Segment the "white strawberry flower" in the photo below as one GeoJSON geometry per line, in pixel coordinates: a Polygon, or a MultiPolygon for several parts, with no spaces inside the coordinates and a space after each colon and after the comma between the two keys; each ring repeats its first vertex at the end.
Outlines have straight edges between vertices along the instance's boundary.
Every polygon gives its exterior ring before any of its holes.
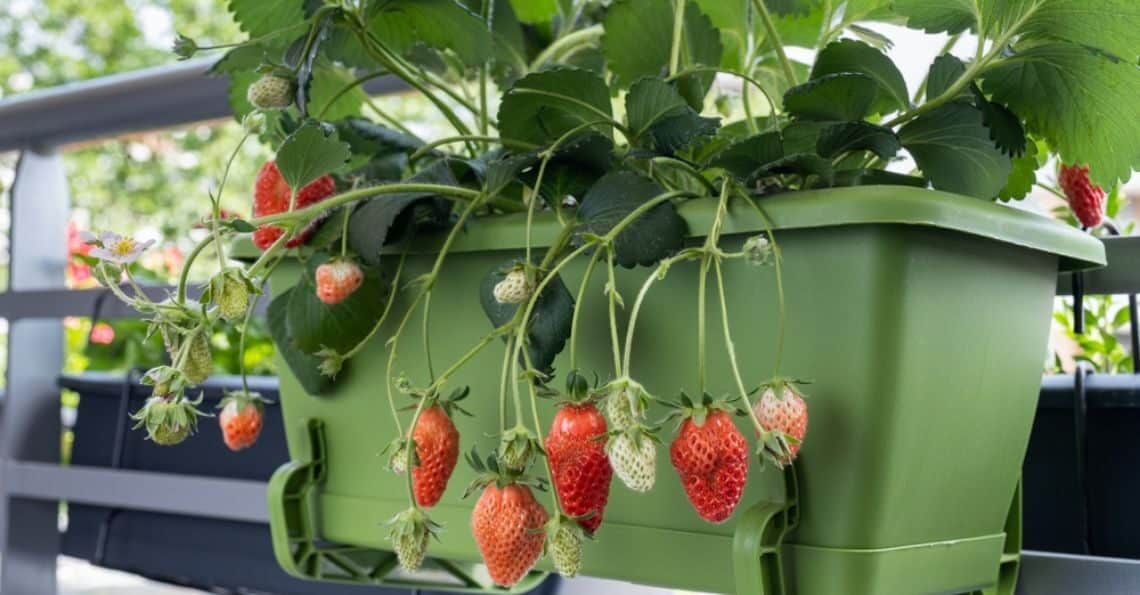
{"type": "Polygon", "coordinates": [[[82,232],[81,239],[86,243],[94,246],[89,255],[104,261],[122,265],[134,262],[141,254],[145,250],[155,243],[153,239],[145,242],[140,242],[130,237],[119,235],[113,232],[104,232],[97,238],[89,232],[82,232]]]}

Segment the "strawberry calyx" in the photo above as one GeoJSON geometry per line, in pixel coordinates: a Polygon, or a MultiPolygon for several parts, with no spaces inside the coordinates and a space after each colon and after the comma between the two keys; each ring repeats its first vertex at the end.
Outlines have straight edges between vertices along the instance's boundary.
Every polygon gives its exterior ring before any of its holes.
{"type": "Polygon", "coordinates": [[[195,400],[187,399],[183,394],[173,396],[153,396],[147,399],[143,407],[130,416],[137,422],[132,429],[145,428],[149,439],[160,445],[174,445],[180,443],[197,430],[198,417],[209,415],[196,408],[202,401],[201,395],[195,400]]]}
{"type": "Polygon", "coordinates": [[[480,456],[476,446],[464,457],[467,462],[476,473],[476,477],[472,481],[463,494],[463,499],[488,486],[494,485],[501,489],[511,485],[520,485],[530,487],[542,491],[547,490],[547,481],[542,478],[529,475],[521,470],[512,470],[503,466],[496,455],[489,455],[485,459],[480,456]]]}
{"type": "Polygon", "coordinates": [[[523,471],[527,469],[536,454],[545,452],[540,441],[527,427],[520,423],[501,434],[498,450],[498,460],[504,468],[514,471],[523,471]]]}
{"type": "Polygon", "coordinates": [[[677,401],[668,401],[663,404],[672,409],[662,423],[676,420],[678,427],[685,421],[691,419],[698,427],[702,427],[711,413],[715,411],[722,411],[732,414],[740,415],[747,414],[734,404],[741,399],[737,397],[714,397],[707,392],[703,394],[700,400],[694,400],[683,391],[677,401]]]}
{"type": "Polygon", "coordinates": [[[219,402],[216,408],[221,410],[231,403],[233,403],[235,408],[235,412],[239,413],[247,407],[255,407],[260,411],[264,411],[264,405],[273,402],[263,397],[258,393],[242,390],[227,392],[219,402]]]}
{"type": "Polygon", "coordinates": [[[603,389],[599,387],[599,378],[595,372],[592,385],[584,374],[577,370],[573,370],[566,375],[566,389],[562,392],[550,391],[549,396],[553,397],[553,402],[557,405],[582,405],[595,404],[603,399],[603,389]]]}

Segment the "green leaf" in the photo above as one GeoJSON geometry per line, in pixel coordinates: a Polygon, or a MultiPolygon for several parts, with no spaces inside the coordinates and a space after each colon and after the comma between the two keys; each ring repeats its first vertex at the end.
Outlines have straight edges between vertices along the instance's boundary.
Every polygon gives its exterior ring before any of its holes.
{"type": "Polygon", "coordinates": [[[276,162],[283,178],[292,189],[298,190],[315,179],[338,168],[346,162],[351,155],[347,144],[339,140],[335,129],[328,133],[318,124],[306,123],[286,138],[277,151],[276,162]]]}
{"type": "Polygon", "coordinates": [[[558,7],[557,0],[511,0],[510,3],[516,13],[519,20],[528,23],[543,23],[548,22],[558,14],[558,7]]]}
{"type": "Polygon", "coordinates": [[[274,298],[267,308],[266,317],[268,329],[276,347],[277,352],[285,362],[306,392],[311,395],[325,394],[333,385],[332,379],[321,374],[319,370],[320,359],[297,348],[288,330],[288,309],[293,293],[300,290],[295,286],[286,290],[274,298]]]}
{"type": "Polygon", "coordinates": [[[355,81],[355,76],[348,69],[324,64],[317,67],[313,72],[308,97],[308,107],[313,117],[320,115],[323,121],[332,121],[359,115],[367,96],[361,87],[357,86],[344,93],[340,92],[355,81]]]}
{"type": "Polygon", "coordinates": [[[317,296],[314,278],[316,267],[330,259],[330,254],[318,252],[307,261],[305,273],[291,292],[287,310],[287,325],[292,344],[302,352],[313,354],[327,347],[345,354],[365,338],[383,314],[390,282],[385,280],[379,268],[364,266],[364,280],[361,286],[341,303],[331,305],[321,302],[317,296]]]}
{"type": "MultiPolygon", "coordinates": [[[[230,0],[227,7],[241,29],[253,37],[262,37],[286,28],[296,28],[300,34],[300,26],[305,20],[302,2],[294,0],[230,0]]],[[[276,35],[272,42],[282,47],[288,43],[292,36],[288,34],[276,35]]]]}
{"type": "MultiPolygon", "coordinates": [[[[1018,30],[1023,39],[1051,40],[1062,39],[1074,44],[1097,48],[1135,65],[1140,57],[1140,43],[1137,39],[1137,33],[1140,29],[1140,4],[1133,0],[1041,0],[1033,10],[1007,0],[996,4],[1013,7],[1007,13],[995,15],[1002,19],[1001,24],[1007,27],[1015,19],[1029,12],[1028,18],[1018,30]]],[[[1027,1],[1021,5],[1032,5],[1027,1]]]]}
{"type": "Polygon", "coordinates": [[[1008,106],[1024,118],[1029,132],[1044,139],[1060,156],[1063,162],[1089,164],[1091,181],[1105,187],[1114,186],[1118,181],[1130,179],[1133,169],[1140,168],[1140,73],[1135,64],[1115,61],[1088,49],[1060,43],[1052,43],[1029,48],[999,62],[985,74],[982,87],[995,100],[1008,106]]]}
{"type": "Polygon", "coordinates": [[[788,90],[784,97],[784,106],[787,112],[800,119],[822,121],[839,121],[860,120],[869,114],[877,92],[878,84],[869,76],[859,73],[837,73],[822,76],[788,90]]]}
{"type": "Polygon", "coordinates": [[[808,153],[817,152],[820,137],[824,129],[841,123],[831,122],[821,122],[801,120],[789,122],[781,130],[783,154],[808,153]]]}
{"type": "MultiPolygon", "coordinates": [[[[375,266],[381,262],[381,252],[386,245],[407,236],[415,224],[424,218],[446,219],[449,203],[446,199],[441,203],[431,200],[435,195],[428,192],[408,192],[378,196],[362,204],[349,219],[348,244],[364,263],[375,266]]],[[[407,182],[431,183],[454,186],[458,184],[446,161],[440,161],[408,178],[407,182]]]]}
{"type": "Polygon", "coordinates": [[[424,145],[422,140],[362,118],[349,118],[336,122],[336,128],[341,138],[348,143],[354,153],[372,156],[377,156],[395,153],[412,153],[424,145]]]}
{"type": "MultiPolygon", "coordinates": [[[[597,235],[604,235],[644,203],[664,193],[664,189],[655,182],[633,172],[617,171],[602,177],[583,197],[578,212],[580,223],[579,230],[597,235]]],[[[614,240],[615,261],[621,266],[631,268],[637,265],[650,266],[682,248],[688,227],[671,202],[663,202],[641,215],[618,233],[614,240]]]]}
{"type": "Polygon", "coordinates": [[[972,28],[976,28],[977,0],[894,0],[894,8],[897,13],[907,18],[908,26],[933,33],[942,32],[957,33],[972,28]]]}
{"type": "Polygon", "coordinates": [[[452,50],[467,66],[477,66],[492,58],[493,38],[482,19],[454,0],[385,0],[369,22],[369,30],[383,42],[400,53],[407,53],[418,43],[423,43],[433,48],[452,50]]]}
{"type": "Polygon", "coordinates": [[[901,128],[898,135],[903,145],[911,154],[927,179],[938,189],[985,199],[994,198],[1005,184],[1011,168],[1010,159],[996,148],[990,139],[988,129],[983,125],[981,112],[974,107],[958,103],[949,103],[917,118],[901,128]]]}
{"type": "Polygon", "coordinates": [[[715,168],[723,168],[731,172],[738,178],[747,179],[758,169],[783,157],[783,143],[778,132],[766,132],[734,143],[715,156],[709,164],[715,168]]]}
{"type": "Polygon", "coordinates": [[[1012,159],[1012,168],[1005,185],[998,193],[998,198],[1004,201],[1013,200],[1020,200],[1029,194],[1036,182],[1036,172],[1043,164],[1043,160],[1047,155],[1047,151],[1039,151],[1037,142],[1028,142],[1024,152],[1018,157],[1012,159]]]}
{"type": "Polygon", "coordinates": [[[824,129],[820,135],[817,147],[819,155],[830,158],[849,151],[859,151],[864,150],[872,152],[884,160],[888,160],[896,155],[901,148],[900,142],[892,130],[866,122],[861,121],[842,123],[830,126],[824,129]]]}
{"type": "MultiPolygon", "coordinates": [[[[571,130],[588,123],[612,119],[610,94],[604,80],[594,73],[582,70],[562,68],[533,73],[519,80],[504,94],[498,113],[500,133],[503,138],[544,146],[549,145],[571,130]]],[[[593,131],[608,136],[612,133],[610,124],[601,123],[586,128],[582,133],[593,131]]]]}
{"type": "MultiPolygon", "coordinates": [[[[950,54],[943,54],[935,58],[929,70],[925,94],[927,99],[937,98],[949,90],[951,86],[965,74],[966,66],[960,59],[950,54]]],[[[970,97],[968,89],[963,89],[956,99],[963,99],[968,100],[970,97]]]]}
{"type": "Polygon", "coordinates": [[[715,118],[704,118],[691,108],[674,87],[660,79],[647,78],[639,81],[632,86],[626,99],[627,122],[633,136],[634,144],[648,148],[654,148],[664,153],[671,154],[701,136],[709,136],[715,133],[719,120],[715,118]],[[647,136],[651,143],[644,142],[647,136]]]}
{"type": "Polygon", "coordinates": [[[732,144],[715,156],[708,165],[723,168],[740,178],[747,179],[762,166],[782,158],[784,154],[783,143],[779,132],[770,132],[757,135],[732,144]]]}
{"type": "MultiPolygon", "coordinates": [[[[532,365],[539,371],[549,371],[557,354],[561,352],[570,334],[575,306],[573,297],[560,276],[555,276],[548,283],[536,302],[527,326],[527,347],[532,365]]],[[[494,327],[498,328],[512,319],[519,305],[499,303],[493,296],[493,288],[517,262],[512,260],[494,269],[485,276],[479,288],[480,302],[486,315],[494,327]]]]}
{"type": "Polygon", "coordinates": [[[975,105],[981,110],[983,117],[983,124],[990,130],[990,137],[998,148],[1012,157],[1017,157],[1025,151],[1027,141],[1025,131],[1018,116],[1001,104],[988,101],[978,90],[975,105]]]}
{"type": "Polygon", "coordinates": [[[898,14],[907,17],[909,26],[933,32],[959,32],[968,29],[981,30],[987,38],[996,39],[1000,36],[1017,33],[1021,41],[1064,40],[1076,45],[1096,48],[1116,56],[1134,65],[1140,57],[1140,43],[1136,42],[1135,32],[1140,29],[1140,5],[1132,0],[1037,0],[1032,2],[1024,0],[895,0],[894,7],[898,14]]]}
{"type": "MultiPolygon", "coordinates": [[[[607,10],[603,23],[605,31],[602,41],[602,48],[617,86],[625,87],[644,77],[657,77],[666,72],[670,61],[673,33],[673,6],[671,0],[618,0],[607,10]]],[[[699,65],[716,67],[720,65],[723,50],[719,32],[696,4],[689,2],[686,7],[681,65],[682,69],[699,65]]],[[[712,74],[696,76],[694,86],[701,97],[713,80],[712,74]]],[[[690,94],[683,90],[682,94],[689,98],[690,94]]]]}
{"type": "MultiPolygon", "coordinates": [[[[490,12],[492,21],[491,25],[492,47],[493,57],[491,61],[491,72],[500,89],[508,88],[519,77],[526,73],[530,67],[527,52],[526,37],[519,17],[510,0],[491,0],[490,12]]],[[[477,15],[481,15],[484,0],[463,0],[468,9],[477,15]]]]}
{"type": "Polygon", "coordinates": [[[846,39],[828,44],[818,55],[811,73],[811,79],[817,79],[825,75],[847,72],[862,73],[879,83],[871,109],[873,113],[887,113],[905,109],[909,104],[906,84],[901,73],[889,57],[881,51],[861,41],[846,39]]]}

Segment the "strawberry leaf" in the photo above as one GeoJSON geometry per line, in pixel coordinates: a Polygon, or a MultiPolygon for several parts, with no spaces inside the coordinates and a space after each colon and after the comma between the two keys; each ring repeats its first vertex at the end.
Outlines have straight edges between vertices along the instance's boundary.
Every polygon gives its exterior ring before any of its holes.
{"type": "Polygon", "coordinates": [[[332,379],[320,373],[319,368],[321,359],[298,349],[289,332],[287,322],[288,308],[293,292],[298,291],[297,287],[291,287],[274,298],[269,304],[266,314],[267,327],[279,354],[306,392],[311,395],[318,395],[326,393],[333,386],[332,379]]]}
{"type": "Polygon", "coordinates": [[[306,21],[302,3],[295,0],[229,0],[228,9],[241,29],[252,37],[261,37],[289,29],[289,34],[283,33],[276,36],[270,41],[283,48],[295,35],[302,32],[300,25],[306,21]]]}
{"type": "MultiPolygon", "coordinates": [[[[618,0],[607,11],[603,23],[605,32],[602,42],[602,49],[616,86],[627,87],[642,77],[658,77],[668,68],[671,55],[673,32],[673,4],[671,0],[618,0]]],[[[718,30],[696,4],[689,2],[686,7],[684,27],[684,40],[680,69],[699,65],[716,67],[720,65],[723,51],[718,30]]],[[[703,97],[713,79],[712,73],[703,73],[688,80],[682,93],[691,104],[696,96],[703,97]]]]}
{"type": "Polygon", "coordinates": [[[1020,200],[1027,196],[1032,189],[1036,181],[1036,172],[1043,164],[1044,158],[1048,156],[1047,151],[1039,151],[1037,142],[1028,142],[1024,151],[1020,156],[1012,159],[1012,168],[1005,186],[999,191],[998,198],[1004,201],[1013,200],[1020,200]]]}
{"type": "Polygon", "coordinates": [[[1001,153],[990,140],[989,131],[982,123],[982,113],[974,107],[959,103],[949,103],[917,118],[901,128],[898,135],[903,145],[911,154],[927,179],[938,189],[985,199],[994,198],[1005,184],[1011,167],[1009,157],[1001,153]]]}
{"type": "MultiPolygon", "coordinates": [[[[606,234],[641,205],[666,191],[655,182],[635,173],[624,171],[610,173],[598,180],[583,198],[578,213],[580,220],[579,231],[600,235],[606,234]]],[[[680,249],[687,234],[687,226],[671,202],[662,202],[641,215],[618,233],[614,240],[615,261],[623,267],[632,268],[637,265],[650,266],[680,249]]]]}
{"type": "Polygon", "coordinates": [[[477,66],[491,59],[493,43],[491,35],[481,18],[454,0],[384,0],[368,23],[368,30],[387,46],[402,54],[411,52],[420,42],[432,48],[452,50],[467,66],[477,66]]]}
{"type": "Polygon", "coordinates": [[[889,57],[881,51],[861,41],[847,39],[831,43],[819,52],[811,73],[811,79],[817,79],[825,75],[846,72],[865,74],[878,84],[871,110],[876,113],[885,113],[905,109],[909,104],[906,84],[901,73],[889,57]]]}
{"type": "MultiPolygon", "coordinates": [[[[380,196],[362,204],[350,218],[348,228],[348,244],[364,263],[375,266],[379,264],[384,246],[406,237],[416,224],[426,218],[438,222],[447,220],[450,202],[442,199],[433,200],[434,194],[427,192],[406,192],[380,196]]],[[[449,185],[458,184],[446,161],[439,161],[411,177],[406,181],[449,185]]]]}
{"type": "Polygon", "coordinates": [[[324,128],[318,124],[306,123],[288,136],[277,151],[276,162],[283,178],[290,187],[298,190],[313,180],[342,166],[350,156],[349,146],[340,140],[335,130],[324,128]]]}
{"type": "Polygon", "coordinates": [[[845,122],[829,126],[822,131],[819,137],[817,148],[819,155],[830,158],[848,151],[870,151],[884,160],[888,160],[895,156],[901,148],[900,142],[894,132],[887,128],[868,123],[863,121],[857,122],[845,122]]]}
{"type": "Polygon", "coordinates": [[[784,154],[783,142],[780,133],[774,132],[769,132],[750,137],[729,146],[714,157],[710,162],[710,166],[724,168],[739,178],[746,179],[761,167],[782,158],[784,154]]]}
{"type": "MultiPolygon", "coordinates": [[[[928,99],[937,98],[946,92],[966,71],[966,66],[960,59],[950,54],[944,54],[935,58],[929,70],[925,94],[928,99]]],[[[964,90],[954,99],[959,100],[969,100],[970,96],[968,90],[964,90]]]]}
{"type": "Polygon", "coordinates": [[[582,70],[564,68],[533,73],[519,80],[504,94],[498,113],[499,128],[503,138],[543,146],[550,144],[575,128],[595,121],[599,124],[582,129],[582,135],[592,131],[607,136],[612,135],[612,126],[606,122],[612,118],[610,92],[604,80],[596,74],[582,70]]]}
{"type": "MultiPolygon", "coordinates": [[[[536,302],[527,326],[527,349],[532,365],[539,371],[550,371],[557,354],[561,352],[570,334],[574,308],[574,299],[562,279],[556,276],[546,286],[536,302]]],[[[482,281],[479,291],[482,308],[494,327],[499,327],[508,322],[514,317],[517,309],[525,304],[501,304],[493,296],[494,287],[517,264],[514,259],[492,270],[482,281]]]]}
{"type": "Polygon", "coordinates": [[[784,106],[787,112],[800,119],[820,121],[844,121],[861,120],[870,113],[878,88],[878,83],[867,74],[844,72],[825,75],[790,89],[784,95],[784,106]]]}
{"type": "Polygon", "coordinates": [[[1140,167],[1140,104],[1135,99],[1140,96],[1140,72],[1134,63],[1116,61],[1089,49],[1061,43],[1049,43],[1029,48],[1001,61],[985,74],[982,87],[995,100],[1008,106],[1023,117],[1030,133],[1047,141],[1065,163],[1089,164],[1091,181],[1106,188],[1131,177],[1132,170],[1140,167]]]}
{"type": "Polygon", "coordinates": [[[626,99],[627,122],[636,145],[670,154],[687,145],[698,137],[715,135],[719,119],[701,117],[681,96],[673,86],[658,78],[645,78],[632,85],[626,99]]]}
{"type": "Polygon", "coordinates": [[[544,23],[549,21],[558,14],[558,5],[557,0],[510,0],[510,5],[514,10],[519,20],[528,23],[544,23]]]}

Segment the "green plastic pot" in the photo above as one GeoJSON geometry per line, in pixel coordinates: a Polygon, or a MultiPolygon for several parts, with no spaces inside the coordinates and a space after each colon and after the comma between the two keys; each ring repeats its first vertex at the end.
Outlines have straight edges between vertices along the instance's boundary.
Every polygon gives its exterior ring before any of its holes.
{"type": "MultiPolygon", "coordinates": [[[[860,187],[784,194],[762,200],[782,249],[787,307],[785,374],[809,379],[810,428],[794,473],[753,465],[743,501],[732,519],[721,525],[706,524],[692,511],[663,448],[659,450],[657,487],[650,494],[633,494],[615,480],[598,539],[586,545],[584,575],[697,591],[817,595],[1012,592],[1020,543],[1019,474],[1035,409],[1057,273],[1104,264],[1103,246],[1092,237],[1034,214],[976,199],[905,187],[860,187]]],[[[308,396],[282,362],[281,396],[291,458],[270,483],[269,500],[278,559],[289,572],[310,578],[391,584],[429,583],[433,588],[489,589],[467,521],[473,501],[460,498],[473,473],[460,465],[432,518],[445,524],[427,579],[395,575],[383,524],[407,505],[404,478],[387,472],[379,454],[395,434],[385,396],[386,339],[410,297],[398,296],[389,326],[355,359],[331,395],[308,396]]],[[[524,247],[524,218],[512,216],[478,222],[458,238],[434,293],[431,334],[436,366],[456,360],[490,329],[476,294],[483,275],[524,247]]],[[[631,374],[661,398],[696,386],[697,265],[677,265],[649,294],[637,329],[631,374]]],[[[747,383],[759,384],[771,375],[776,345],[777,311],[774,269],[731,260],[725,268],[733,335],[747,383]]],[[[488,347],[455,377],[453,385],[470,385],[473,394],[465,403],[475,417],[456,419],[467,449],[477,442],[485,453],[494,448],[501,349],[488,347]]],[[[602,275],[596,275],[581,313],[580,368],[611,375],[602,275]]],[[[712,393],[734,391],[714,299],[710,301],[708,366],[712,393]]],[[[417,324],[401,340],[397,370],[422,383],[427,376],[417,324]]],[[[724,245],[731,250],[764,228],[754,210],[736,206],[725,227],[724,245]]],[[[409,279],[428,270],[441,237],[417,239],[406,264],[409,279]]],[[[694,231],[707,229],[715,211],[713,201],[692,201],[679,209],[694,231]]],[[[619,271],[618,287],[629,304],[650,270],[619,271]]],[[[545,245],[558,232],[556,222],[541,217],[534,230],[535,245],[545,245]]],[[[281,267],[272,282],[277,293],[295,284],[300,266],[281,267]]],[[[576,288],[585,262],[565,271],[566,285],[576,288]]],[[[545,424],[553,417],[551,404],[539,409],[545,424]]],[[[566,371],[565,353],[554,366],[566,371]]]]}

